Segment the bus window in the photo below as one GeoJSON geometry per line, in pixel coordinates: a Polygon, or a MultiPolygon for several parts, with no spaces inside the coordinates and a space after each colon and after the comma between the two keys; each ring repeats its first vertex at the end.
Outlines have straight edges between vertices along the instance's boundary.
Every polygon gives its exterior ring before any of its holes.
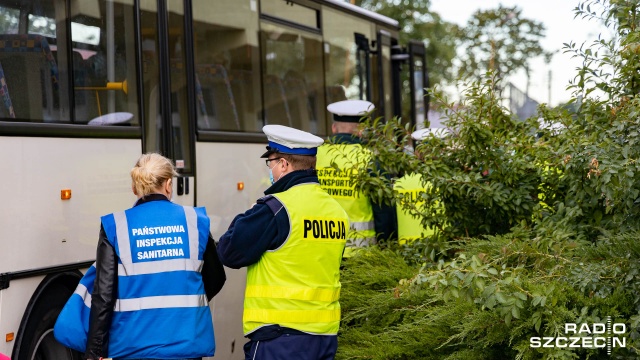
{"type": "Polygon", "coordinates": [[[368,83],[368,52],[362,47],[367,44],[367,39],[362,34],[371,34],[371,24],[365,20],[325,7],[323,14],[323,24],[325,44],[325,61],[327,65],[325,77],[327,92],[327,103],[348,99],[370,100],[367,93],[368,83]],[[362,36],[363,44],[356,44],[356,35],[362,36]]]}
{"type": "Polygon", "coordinates": [[[94,125],[125,125],[136,124],[137,104],[134,38],[123,34],[134,32],[133,0],[115,2],[103,0],[72,0],[69,7],[71,16],[67,13],[67,4],[63,1],[21,1],[17,7],[15,1],[0,0],[0,66],[4,78],[2,94],[3,100],[0,106],[0,117],[14,121],[87,124],[94,125]],[[74,105],[71,112],[69,93],[69,87],[73,87],[74,105]],[[70,36],[65,25],[70,22],[70,36]],[[71,36],[72,50],[67,48],[71,36]]]}
{"type": "Polygon", "coordinates": [[[155,0],[142,0],[140,4],[141,44],[142,56],[143,100],[146,117],[144,147],[146,152],[160,152],[174,160],[178,171],[182,174],[192,174],[194,169],[191,143],[190,110],[188,99],[184,0],[167,0],[160,8],[155,0]]]}
{"type": "Polygon", "coordinates": [[[168,46],[170,66],[171,118],[171,124],[172,128],[171,135],[172,150],[178,171],[184,173],[191,173],[193,170],[191,162],[192,157],[190,144],[189,109],[187,102],[187,76],[185,67],[186,61],[185,34],[184,0],[167,0],[168,40],[168,46]]]}
{"type": "Polygon", "coordinates": [[[135,54],[135,36],[126,35],[135,33],[133,0],[108,1],[104,0],[71,0],[71,30],[74,97],[75,105],[74,109],[75,123],[94,125],[139,125],[138,115],[137,76],[135,54]],[[105,115],[115,113],[120,116],[105,117],[105,115]]]}
{"type": "Polygon", "coordinates": [[[261,13],[268,16],[270,18],[275,18],[314,29],[319,29],[318,18],[318,12],[317,10],[294,2],[278,0],[261,0],[261,13]]]}
{"type": "Polygon", "coordinates": [[[380,31],[378,38],[379,59],[381,68],[381,80],[380,97],[382,110],[379,114],[384,116],[385,121],[391,120],[393,116],[392,89],[391,53],[391,39],[387,33],[380,31]]]}
{"type": "Polygon", "coordinates": [[[264,117],[267,124],[279,124],[293,127],[316,134],[325,135],[327,130],[324,114],[325,110],[324,87],[324,78],[322,50],[322,42],[320,36],[300,30],[295,30],[263,21],[261,25],[261,37],[263,52],[263,70],[264,117]]]}
{"type": "Polygon", "coordinates": [[[425,99],[424,100],[425,95],[424,86],[425,88],[424,79],[424,68],[422,59],[417,58],[413,62],[413,72],[411,75],[413,79],[413,100],[414,106],[412,110],[414,112],[415,116],[414,115],[415,125],[419,128],[424,127],[426,118],[425,99]]]}
{"type": "Polygon", "coordinates": [[[197,124],[199,129],[210,130],[259,132],[262,127],[260,85],[260,59],[258,45],[258,14],[255,2],[239,2],[235,0],[218,0],[213,7],[211,0],[193,0],[192,5],[194,22],[193,31],[195,70],[196,75],[195,84],[197,124]]]}
{"type": "Polygon", "coordinates": [[[66,56],[59,56],[57,44],[65,42],[66,34],[56,26],[56,18],[63,24],[66,16],[64,2],[26,1],[21,2],[0,0],[0,66],[2,73],[2,96],[3,100],[0,104],[0,115],[3,120],[37,122],[69,122],[69,100],[67,95],[68,83],[60,78],[60,69],[66,66],[66,56]]]}

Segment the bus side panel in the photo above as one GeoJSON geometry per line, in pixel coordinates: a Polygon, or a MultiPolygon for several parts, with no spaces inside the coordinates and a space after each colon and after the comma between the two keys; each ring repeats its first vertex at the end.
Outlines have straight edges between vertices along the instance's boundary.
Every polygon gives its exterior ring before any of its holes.
{"type": "Polygon", "coordinates": [[[131,206],[135,199],[131,189],[130,171],[141,152],[140,140],[116,139],[90,139],[11,137],[3,137],[0,141],[0,161],[4,169],[0,186],[3,190],[3,200],[0,206],[0,237],[3,243],[3,249],[0,253],[0,273],[39,268],[94,259],[100,226],[100,216],[108,213],[125,209],[131,206]],[[61,191],[65,189],[71,189],[71,199],[61,200],[61,191]]]}
{"type": "MultiPolygon", "coordinates": [[[[0,333],[4,339],[5,334],[12,333],[17,336],[21,320],[29,301],[35,290],[45,276],[39,276],[30,278],[18,280],[11,283],[9,288],[0,291],[0,333]]],[[[16,340],[8,342],[2,340],[0,343],[0,353],[5,354],[9,356],[12,352],[16,340]]]]}
{"type": "MultiPolygon", "coordinates": [[[[206,206],[211,222],[211,233],[217,241],[227,229],[234,217],[250,208],[269,186],[268,170],[259,156],[265,151],[264,144],[250,144],[212,143],[197,142],[196,147],[196,159],[198,166],[196,183],[197,187],[197,206],[206,206]],[[244,190],[237,190],[239,181],[244,183],[244,190]]],[[[242,323],[243,298],[246,281],[246,269],[235,270],[226,268],[227,280],[222,290],[212,302],[217,349],[215,359],[245,359],[242,347],[247,340],[243,337],[242,323]]]]}

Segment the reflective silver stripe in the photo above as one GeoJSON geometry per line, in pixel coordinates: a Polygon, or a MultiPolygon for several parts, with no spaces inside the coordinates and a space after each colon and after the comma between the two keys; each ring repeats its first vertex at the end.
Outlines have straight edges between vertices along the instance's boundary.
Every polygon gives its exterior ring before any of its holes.
{"type": "Polygon", "coordinates": [[[80,284],[79,284],[74,292],[74,293],[79,295],[82,298],[85,305],[86,306],[90,308],[91,306],[91,294],[87,292],[89,291],[88,290],[84,285],[80,284]]]}
{"type": "Polygon", "coordinates": [[[203,264],[203,260],[179,259],[169,259],[167,260],[135,263],[127,264],[129,265],[118,264],[118,276],[126,276],[150,274],[161,272],[178,271],[192,271],[201,272],[203,264]]]}
{"type": "Polygon", "coordinates": [[[375,245],[377,242],[375,237],[368,237],[370,238],[366,238],[348,239],[347,242],[346,246],[349,247],[363,247],[368,246],[375,245]]]}
{"type": "Polygon", "coordinates": [[[127,299],[118,299],[114,307],[114,311],[123,312],[150,309],[168,308],[189,307],[196,307],[209,306],[206,297],[203,293],[202,295],[184,295],[162,296],[156,296],[127,299]]]}
{"type": "Polygon", "coordinates": [[[122,262],[127,263],[131,263],[132,261],[128,229],[128,224],[125,212],[121,211],[113,214],[115,222],[116,230],[117,241],[119,250],[119,255],[122,262]]]}
{"type": "Polygon", "coordinates": [[[367,222],[351,222],[350,227],[351,229],[356,231],[373,230],[374,228],[374,223],[373,221],[369,221],[367,222]]]}
{"type": "Polygon", "coordinates": [[[191,260],[198,260],[199,250],[199,233],[197,225],[197,216],[194,207],[183,207],[185,214],[187,225],[187,229],[189,237],[189,256],[191,260]]]}

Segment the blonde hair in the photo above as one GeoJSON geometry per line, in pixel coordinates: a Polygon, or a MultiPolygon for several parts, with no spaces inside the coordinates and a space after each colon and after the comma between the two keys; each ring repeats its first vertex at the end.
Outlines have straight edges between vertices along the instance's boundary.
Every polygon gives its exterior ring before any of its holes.
{"type": "Polygon", "coordinates": [[[156,153],[147,153],[149,154],[144,154],[140,157],[131,171],[132,184],[137,196],[145,196],[157,192],[166,181],[174,176],[178,175],[175,170],[173,163],[167,158],[156,153]]]}

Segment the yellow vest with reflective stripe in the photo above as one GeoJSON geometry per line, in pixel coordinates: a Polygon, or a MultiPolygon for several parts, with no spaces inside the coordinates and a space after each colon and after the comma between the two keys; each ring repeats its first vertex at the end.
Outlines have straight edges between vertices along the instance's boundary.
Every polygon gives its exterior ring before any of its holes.
{"type": "Polygon", "coordinates": [[[316,168],[321,187],[327,191],[344,209],[347,213],[351,222],[351,231],[348,235],[349,245],[360,245],[374,243],[376,234],[374,226],[372,206],[368,198],[359,193],[350,175],[363,171],[370,158],[370,153],[359,144],[324,144],[318,148],[316,168]],[[332,163],[336,164],[339,169],[333,168],[332,163]]]}
{"type": "Polygon", "coordinates": [[[291,226],[288,238],[282,246],[277,249],[265,252],[258,262],[248,267],[243,319],[243,330],[246,335],[263,326],[274,324],[313,334],[338,334],[340,315],[339,297],[341,285],[339,279],[339,269],[349,227],[349,221],[346,213],[337,202],[333,199],[317,184],[301,184],[274,195],[285,207],[280,211],[287,211],[291,226]]]}
{"type": "Polygon", "coordinates": [[[409,210],[402,205],[404,201],[411,201],[419,208],[424,205],[421,195],[426,191],[425,187],[422,183],[422,176],[419,174],[408,174],[396,181],[394,185],[394,189],[398,194],[398,201],[396,204],[396,208],[398,228],[398,235],[399,243],[403,244],[408,241],[412,241],[422,237],[434,234],[434,230],[430,228],[424,228],[421,223],[421,218],[412,216],[409,210]]]}

